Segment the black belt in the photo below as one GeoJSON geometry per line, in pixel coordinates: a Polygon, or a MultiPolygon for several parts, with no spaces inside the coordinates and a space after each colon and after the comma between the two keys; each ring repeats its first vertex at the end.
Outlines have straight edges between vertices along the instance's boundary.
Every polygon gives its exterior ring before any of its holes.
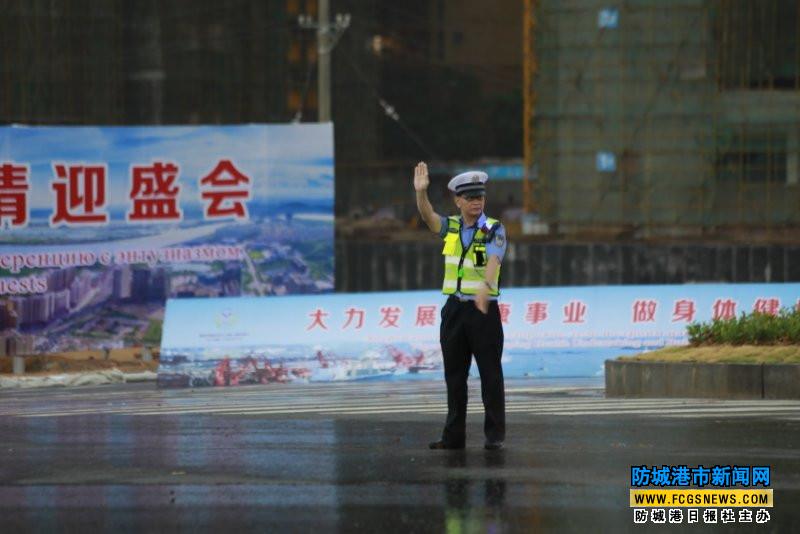
{"type": "MultiPolygon", "coordinates": [[[[462,297],[454,295],[449,295],[448,300],[452,300],[458,302],[473,302],[475,301],[475,297],[470,298],[462,297]]],[[[489,297],[489,303],[493,302],[497,302],[497,298],[489,297]]]]}

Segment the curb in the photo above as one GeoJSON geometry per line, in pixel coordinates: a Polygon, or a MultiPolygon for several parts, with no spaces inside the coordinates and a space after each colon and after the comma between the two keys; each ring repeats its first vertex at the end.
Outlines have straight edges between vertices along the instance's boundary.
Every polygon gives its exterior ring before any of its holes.
{"type": "Polygon", "coordinates": [[[751,399],[800,399],[800,364],[712,364],[605,360],[605,384],[607,397],[645,397],[751,399]]]}
{"type": "Polygon", "coordinates": [[[7,389],[25,389],[47,387],[67,387],[132,382],[155,381],[157,377],[157,373],[148,371],[132,373],[125,373],[115,369],[104,371],[81,373],[70,373],[40,376],[0,376],[0,390],[7,389]]]}

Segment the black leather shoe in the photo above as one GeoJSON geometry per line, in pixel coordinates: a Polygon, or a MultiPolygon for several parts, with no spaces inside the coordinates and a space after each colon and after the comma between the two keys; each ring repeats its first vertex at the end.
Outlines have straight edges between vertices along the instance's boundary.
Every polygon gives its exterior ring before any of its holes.
{"type": "Polygon", "coordinates": [[[484,445],[484,449],[489,450],[499,450],[503,448],[503,441],[497,440],[499,441],[486,441],[484,445]]]}
{"type": "Polygon", "coordinates": [[[464,444],[453,444],[446,442],[442,440],[440,440],[433,442],[429,443],[429,449],[437,450],[446,449],[464,449],[464,444]]]}

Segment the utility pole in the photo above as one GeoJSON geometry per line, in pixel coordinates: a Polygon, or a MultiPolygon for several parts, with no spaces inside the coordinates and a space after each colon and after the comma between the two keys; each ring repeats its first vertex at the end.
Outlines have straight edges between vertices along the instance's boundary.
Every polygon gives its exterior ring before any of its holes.
{"type": "Polygon", "coordinates": [[[318,122],[331,122],[331,53],[344,32],[349,27],[351,18],[349,14],[337,14],[332,24],[330,20],[330,9],[329,0],[318,0],[318,21],[314,21],[311,16],[303,15],[298,16],[298,25],[304,29],[315,29],[317,34],[318,87],[318,122]]]}

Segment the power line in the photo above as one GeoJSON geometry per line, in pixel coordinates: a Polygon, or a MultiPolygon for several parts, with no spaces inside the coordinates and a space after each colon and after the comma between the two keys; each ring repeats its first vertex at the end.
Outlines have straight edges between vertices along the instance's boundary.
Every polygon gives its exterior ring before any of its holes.
{"type": "MultiPolygon", "coordinates": [[[[410,45],[389,49],[401,56],[431,67],[440,67],[460,74],[477,75],[483,80],[493,84],[503,86],[518,85],[521,81],[521,77],[504,75],[502,67],[494,68],[481,65],[462,65],[437,59],[432,54],[427,54],[421,48],[413,46],[413,41],[404,39],[410,45]]],[[[376,22],[371,23],[359,20],[355,22],[367,32],[386,30],[376,22]]],[[[508,65],[519,67],[520,63],[508,65]]]]}
{"type": "Polygon", "coordinates": [[[366,84],[381,107],[386,115],[396,123],[412,141],[428,155],[433,160],[438,160],[440,159],[433,151],[429,149],[418,135],[402,121],[399,114],[394,107],[383,98],[382,98],[374,84],[366,77],[350,55],[345,54],[345,57],[358,77],[366,84]]]}
{"type": "Polygon", "coordinates": [[[308,93],[314,65],[313,63],[309,61],[308,66],[306,70],[306,74],[302,92],[301,94],[300,107],[295,114],[292,120],[294,122],[302,122],[304,108],[308,93]]]}

